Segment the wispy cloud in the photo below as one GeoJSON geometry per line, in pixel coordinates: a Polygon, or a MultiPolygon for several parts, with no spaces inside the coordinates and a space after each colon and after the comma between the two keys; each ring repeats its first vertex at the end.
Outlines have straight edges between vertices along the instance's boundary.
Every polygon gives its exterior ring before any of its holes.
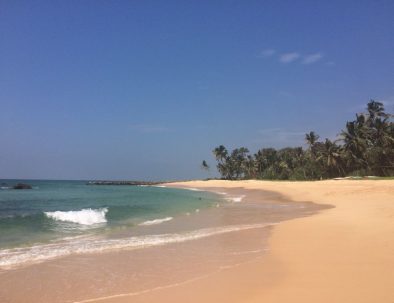
{"type": "Polygon", "coordinates": [[[170,130],[169,128],[161,126],[145,124],[132,124],[134,125],[130,125],[130,128],[135,131],[143,133],[158,133],[169,132],[170,130]]]}
{"type": "Polygon", "coordinates": [[[312,64],[317,62],[323,58],[323,54],[319,53],[314,53],[316,54],[312,54],[304,56],[303,60],[302,61],[303,64],[312,64]]]}
{"type": "Polygon", "coordinates": [[[257,57],[264,58],[270,57],[274,55],[277,52],[273,49],[264,49],[266,50],[262,50],[257,56],[257,57]]]}
{"type": "Polygon", "coordinates": [[[300,54],[296,52],[290,52],[292,53],[287,53],[280,55],[279,60],[282,63],[290,63],[296,60],[300,57],[300,54]]]}
{"type": "MultiPolygon", "coordinates": [[[[288,64],[297,61],[301,64],[308,65],[316,63],[320,61],[324,58],[324,54],[322,52],[318,52],[309,54],[303,54],[298,52],[292,51],[294,52],[280,53],[273,49],[264,49],[256,56],[259,58],[273,58],[277,59],[284,64],[288,64]]],[[[326,61],[325,64],[329,66],[335,65],[334,61],[326,61]]]]}

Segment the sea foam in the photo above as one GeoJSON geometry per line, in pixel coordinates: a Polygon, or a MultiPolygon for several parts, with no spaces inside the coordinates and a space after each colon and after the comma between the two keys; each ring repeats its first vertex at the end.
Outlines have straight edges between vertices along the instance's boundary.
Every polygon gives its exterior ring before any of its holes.
{"type": "Polygon", "coordinates": [[[141,226],[146,226],[160,224],[164,222],[165,222],[169,221],[173,219],[173,217],[167,217],[165,218],[150,220],[144,222],[139,224],[141,226]]]}
{"type": "Polygon", "coordinates": [[[189,187],[187,188],[183,188],[191,191],[203,191],[203,190],[196,188],[189,187]]]}
{"type": "Polygon", "coordinates": [[[237,203],[242,201],[245,196],[246,195],[240,195],[242,196],[227,197],[226,200],[237,203]]]}
{"type": "Polygon", "coordinates": [[[80,254],[104,252],[113,250],[132,249],[139,249],[149,247],[182,242],[233,232],[270,226],[275,224],[249,224],[245,225],[234,225],[212,228],[207,228],[180,233],[165,234],[138,236],[119,239],[106,239],[92,238],[76,239],[58,243],[38,245],[30,247],[8,249],[0,250],[0,268],[9,269],[29,264],[42,262],[47,260],[74,254],[80,254]]]}
{"type": "Polygon", "coordinates": [[[108,211],[108,208],[93,209],[89,208],[90,209],[84,209],[77,211],[65,211],[43,212],[47,217],[57,221],[71,222],[83,225],[90,225],[107,222],[105,215],[108,211]]]}

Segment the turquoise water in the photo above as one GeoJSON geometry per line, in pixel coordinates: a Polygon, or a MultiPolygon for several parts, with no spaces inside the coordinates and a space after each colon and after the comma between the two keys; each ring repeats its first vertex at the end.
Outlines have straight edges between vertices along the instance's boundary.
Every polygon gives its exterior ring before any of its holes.
{"type": "Polygon", "coordinates": [[[27,180],[0,180],[0,183],[4,183],[0,192],[0,257],[1,250],[19,247],[26,247],[53,242],[53,241],[87,235],[110,234],[119,230],[128,229],[132,231],[140,226],[160,224],[177,216],[216,204],[218,198],[214,195],[206,192],[156,187],[86,185],[86,181],[49,181],[27,180]],[[17,190],[6,188],[19,182],[31,184],[34,188],[30,190],[17,190]]]}

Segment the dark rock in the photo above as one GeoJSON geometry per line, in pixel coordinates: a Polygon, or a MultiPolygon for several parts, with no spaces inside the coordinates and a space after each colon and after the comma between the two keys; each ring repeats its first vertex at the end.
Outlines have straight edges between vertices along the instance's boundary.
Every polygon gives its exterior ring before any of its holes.
{"type": "Polygon", "coordinates": [[[20,183],[19,183],[15,185],[11,188],[16,189],[32,189],[32,186],[28,184],[20,183]]]}

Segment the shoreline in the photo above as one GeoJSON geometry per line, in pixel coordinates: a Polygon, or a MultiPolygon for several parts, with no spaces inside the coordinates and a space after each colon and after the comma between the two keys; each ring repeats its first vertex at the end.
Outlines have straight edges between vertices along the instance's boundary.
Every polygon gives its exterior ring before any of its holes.
{"type": "MultiPolygon", "coordinates": [[[[352,180],[303,182],[241,181],[197,181],[165,184],[170,187],[209,191],[221,194],[230,201],[231,209],[214,208],[208,212],[202,211],[194,215],[200,224],[203,217],[206,224],[257,224],[263,218],[265,223],[280,222],[266,227],[247,229],[179,243],[133,251],[122,251],[90,255],[76,255],[34,265],[30,268],[0,274],[1,289],[8,289],[0,298],[9,303],[25,302],[27,298],[39,298],[41,302],[102,302],[111,303],[134,302],[138,303],[155,302],[228,302],[267,303],[306,302],[393,302],[394,292],[391,288],[394,274],[391,269],[394,264],[394,244],[392,238],[394,231],[394,181],[356,181],[352,180]],[[147,275],[142,284],[139,275],[147,275]],[[246,213],[244,205],[253,206],[246,213]],[[164,270],[159,275],[156,269],[164,270]]],[[[175,220],[163,224],[175,224],[175,220]]],[[[188,221],[193,217],[184,217],[188,221]]]]}
{"type": "MultiPolygon", "coordinates": [[[[121,249],[99,253],[73,254],[59,258],[0,272],[0,288],[7,291],[0,291],[0,297],[3,301],[12,303],[25,302],[27,298],[36,299],[43,303],[66,302],[104,302],[108,300],[134,299],[146,294],[152,294],[161,289],[171,289],[180,285],[187,285],[204,279],[212,275],[249,262],[266,254],[267,241],[274,225],[293,218],[305,216],[321,208],[307,201],[290,206],[281,196],[269,191],[247,190],[240,188],[226,189],[225,196],[223,190],[215,190],[221,193],[218,197],[222,202],[189,214],[185,214],[157,225],[148,226],[153,241],[164,240],[164,245],[155,245],[141,249],[121,249]],[[163,236],[154,236],[164,232],[163,236]],[[46,285],[45,291],[41,286],[46,285]]],[[[125,240],[129,242],[126,231],[119,237],[126,236],[125,240]]],[[[189,190],[199,190],[194,187],[189,190]]]]}
{"type": "MultiPolygon", "coordinates": [[[[392,237],[394,233],[394,181],[390,180],[344,180],[336,181],[330,180],[309,182],[231,181],[198,181],[172,184],[170,186],[202,188],[242,187],[248,189],[269,190],[283,195],[291,201],[312,201],[318,204],[330,204],[336,207],[321,212],[315,215],[286,221],[274,227],[268,242],[268,254],[248,264],[242,265],[197,281],[133,298],[133,302],[208,302],[246,302],[250,303],[265,302],[279,303],[290,302],[369,302],[392,303],[394,299],[394,290],[391,285],[394,280],[394,241],[392,237]]],[[[127,300],[108,300],[107,302],[115,303],[127,302],[127,300]]]]}

